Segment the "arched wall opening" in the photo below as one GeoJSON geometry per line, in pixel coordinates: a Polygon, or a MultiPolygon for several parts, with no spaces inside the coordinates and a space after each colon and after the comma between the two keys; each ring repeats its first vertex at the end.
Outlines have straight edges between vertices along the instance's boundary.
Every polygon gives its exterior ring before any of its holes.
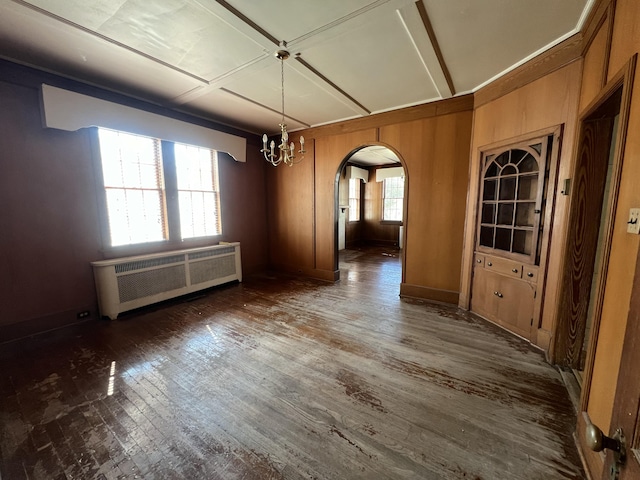
{"type": "Polygon", "coordinates": [[[354,231],[359,231],[355,244],[386,246],[398,248],[401,256],[402,274],[398,280],[399,284],[404,281],[405,259],[402,250],[406,233],[408,187],[408,170],[404,159],[392,146],[380,143],[368,143],[354,148],[343,159],[336,170],[334,190],[334,269],[339,272],[340,254],[348,245],[353,246],[354,231]],[[353,189],[360,184],[358,195],[359,202],[354,202],[353,189]],[[383,185],[387,185],[387,197],[385,202],[383,185]],[[354,179],[351,190],[349,186],[349,179],[354,179]],[[349,229],[351,244],[347,241],[349,229]],[[355,215],[354,209],[358,210],[359,215],[355,215]],[[368,195],[363,194],[368,188],[368,195]]]}

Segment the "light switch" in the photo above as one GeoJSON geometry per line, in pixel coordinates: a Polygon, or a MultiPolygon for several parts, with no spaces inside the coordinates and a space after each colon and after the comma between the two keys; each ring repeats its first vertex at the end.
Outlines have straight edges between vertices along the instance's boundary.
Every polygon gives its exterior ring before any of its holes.
{"type": "Polygon", "coordinates": [[[640,208],[631,208],[630,210],[629,219],[627,225],[627,232],[634,234],[640,234],[640,208]]]}

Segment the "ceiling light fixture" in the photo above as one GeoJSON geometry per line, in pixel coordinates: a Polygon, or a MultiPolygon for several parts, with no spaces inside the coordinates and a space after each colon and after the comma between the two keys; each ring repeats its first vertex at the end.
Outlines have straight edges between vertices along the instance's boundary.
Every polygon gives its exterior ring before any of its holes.
{"type": "Polygon", "coordinates": [[[282,123],[279,124],[281,132],[281,140],[276,154],[275,149],[275,142],[273,139],[270,143],[269,148],[267,148],[268,138],[267,134],[263,134],[263,147],[261,150],[266,161],[277,167],[281,163],[291,166],[295,163],[297,163],[304,159],[304,137],[300,135],[300,150],[297,152],[303,156],[298,159],[295,156],[295,143],[288,143],[289,138],[285,121],[284,98],[284,60],[288,59],[290,55],[288,51],[284,50],[278,50],[274,55],[280,60],[281,66],[281,81],[282,103],[282,123]]]}

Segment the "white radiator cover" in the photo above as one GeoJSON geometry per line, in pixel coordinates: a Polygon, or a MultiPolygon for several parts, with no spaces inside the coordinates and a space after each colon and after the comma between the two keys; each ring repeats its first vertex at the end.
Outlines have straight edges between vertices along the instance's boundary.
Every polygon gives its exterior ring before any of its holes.
{"type": "Polygon", "coordinates": [[[101,261],[91,262],[93,268],[98,296],[100,314],[115,320],[119,313],[233,281],[242,281],[240,245],[237,241],[213,246],[101,261]]]}

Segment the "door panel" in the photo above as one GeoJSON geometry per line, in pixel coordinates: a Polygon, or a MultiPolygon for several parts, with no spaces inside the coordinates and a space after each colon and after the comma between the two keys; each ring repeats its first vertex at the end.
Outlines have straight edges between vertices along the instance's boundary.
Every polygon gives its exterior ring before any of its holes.
{"type": "MultiPolygon", "coordinates": [[[[638,426],[640,419],[640,374],[638,370],[640,366],[640,251],[636,263],[636,268],[625,337],[612,418],[610,435],[612,437],[617,427],[622,428],[627,444],[627,459],[626,464],[620,471],[620,480],[640,480],[640,463],[636,453],[640,446],[640,430],[638,426]]],[[[614,462],[612,452],[607,452],[603,479],[608,479],[611,466],[614,462]]]]}
{"type": "Polygon", "coordinates": [[[490,272],[488,272],[482,267],[476,267],[474,271],[472,288],[471,307],[471,311],[491,320],[495,321],[497,314],[497,306],[498,298],[494,294],[497,289],[496,281],[498,277],[490,272]]]}
{"type": "Polygon", "coordinates": [[[535,285],[519,280],[513,280],[509,278],[503,278],[498,288],[499,293],[503,295],[499,299],[498,316],[502,321],[503,326],[526,339],[530,339],[534,307],[535,285]]]}
{"type": "Polygon", "coordinates": [[[605,118],[592,121],[585,121],[582,126],[581,139],[574,178],[572,182],[573,197],[569,222],[568,255],[564,270],[561,291],[561,304],[558,321],[560,332],[556,349],[558,353],[557,362],[575,368],[579,366],[583,343],[594,269],[600,223],[594,219],[600,219],[611,141],[612,119],[605,118]]]}

